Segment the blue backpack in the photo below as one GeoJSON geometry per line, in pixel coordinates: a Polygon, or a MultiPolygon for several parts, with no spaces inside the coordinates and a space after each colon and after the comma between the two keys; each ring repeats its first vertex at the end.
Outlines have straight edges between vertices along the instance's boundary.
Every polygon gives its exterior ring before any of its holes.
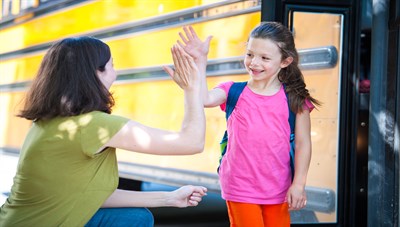
{"type": "MultiPolygon", "coordinates": [[[[233,83],[228,93],[228,95],[226,105],[226,120],[227,122],[230,115],[234,109],[240,95],[247,84],[247,80],[246,82],[237,82],[233,83]]],[[[290,136],[290,164],[292,176],[292,180],[293,180],[294,174],[294,166],[295,144],[295,136],[294,132],[295,126],[295,113],[290,109],[289,98],[286,92],[285,93],[288,101],[289,113],[289,119],[288,119],[290,126],[291,131],[290,136]]],[[[225,130],[224,135],[220,143],[221,156],[220,157],[219,161],[219,165],[221,164],[222,159],[226,152],[226,148],[228,141],[228,137],[227,130],[225,130]]],[[[219,170],[220,166],[219,166],[218,167],[217,172],[219,172],[219,170]]]]}

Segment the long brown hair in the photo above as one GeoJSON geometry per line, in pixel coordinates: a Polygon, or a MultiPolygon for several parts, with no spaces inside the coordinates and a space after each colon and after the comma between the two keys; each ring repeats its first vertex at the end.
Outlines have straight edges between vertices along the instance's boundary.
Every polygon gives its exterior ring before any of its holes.
{"type": "Polygon", "coordinates": [[[67,38],[53,44],[47,52],[42,61],[36,77],[33,82],[29,90],[25,99],[25,106],[18,116],[24,118],[31,120],[50,119],[59,116],[73,116],[97,110],[110,113],[114,102],[112,95],[99,79],[97,75],[97,70],[101,71],[105,71],[105,66],[111,57],[109,46],[97,39],[89,37],[80,37],[78,38],[67,38]]]}
{"type": "Polygon", "coordinates": [[[278,79],[285,84],[285,89],[288,95],[291,110],[295,113],[302,112],[303,108],[304,101],[307,99],[315,105],[320,106],[321,104],[319,101],[310,96],[309,92],[306,88],[306,85],[304,81],[304,77],[301,71],[298,66],[299,60],[298,52],[296,50],[293,36],[289,29],[277,22],[263,22],[251,31],[250,36],[252,38],[268,39],[276,43],[280,50],[283,60],[289,57],[293,57],[293,62],[286,67],[281,69],[278,75],[278,79]]]}

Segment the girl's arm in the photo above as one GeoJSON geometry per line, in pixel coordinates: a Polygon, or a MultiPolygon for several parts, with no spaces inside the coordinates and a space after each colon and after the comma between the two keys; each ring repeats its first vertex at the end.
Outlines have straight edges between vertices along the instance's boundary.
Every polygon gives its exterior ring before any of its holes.
{"type": "Polygon", "coordinates": [[[103,208],[118,207],[180,207],[197,206],[202,199],[202,197],[206,195],[207,189],[203,187],[199,186],[194,186],[188,185],[180,188],[174,191],[168,192],[157,191],[155,192],[149,192],[129,191],[117,189],[105,202],[102,206],[103,208]]]}
{"type": "Polygon", "coordinates": [[[308,109],[304,109],[302,113],[296,113],[295,138],[295,173],[293,181],[291,186],[287,194],[287,199],[289,206],[291,210],[297,210],[303,208],[306,204],[306,199],[307,201],[305,190],[306,180],[311,158],[311,139],[310,130],[311,126],[310,119],[310,113],[308,109]]]}
{"type": "Polygon", "coordinates": [[[210,43],[212,36],[208,36],[204,42],[200,40],[198,36],[193,27],[189,26],[190,27],[183,27],[184,33],[186,34],[178,33],[182,41],[178,40],[178,44],[193,58],[199,70],[201,79],[201,83],[203,99],[204,107],[213,107],[218,106],[226,101],[226,95],[224,91],[220,89],[213,89],[209,91],[208,89],[206,77],[207,55],[208,55],[210,43]]]}
{"type": "Polygon", "coordinates": [[[182,122],[181,130],[177,132],[163,130],[146,126],[132,120],[130,121],[103,146],[100,151],[105,147],[113,147],[133,151],[152,154],[167,155],[179,155],[200,153],[204,149],[205,131],[205,118],[202,98],[201,93],[200,78],[197,67],[192,58],[181,49],[177,44],[171,49],[175,67],[175,71],[168,67],[164,68],[173,79],[184,91],[184,97],[185,101],[184,108],[184,118],[182,122]]]}

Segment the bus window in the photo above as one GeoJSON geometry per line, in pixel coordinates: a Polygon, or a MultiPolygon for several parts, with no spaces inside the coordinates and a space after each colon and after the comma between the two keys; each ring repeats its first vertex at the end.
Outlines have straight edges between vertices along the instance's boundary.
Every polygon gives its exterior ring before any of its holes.
{"type": "Polygon", "coordinates": [[[39,0],[21,0],[20,3],[21,1],[20,5],[21,3],[20,7],[21,11],[22,11],[26,10],[30,8],[34,8],[37,7],[39,2],[37,1],[39,0]]]}
{"type": "Polygon", "coordinates": [[[340,85],[342,42],[343,16],[336,14],[302,12],[298,11],[291,14],[291,28],[293,32],[297,49],[314,49],[319,50],[323,47],[329,47],[331,51],[326,51],[322,54],[316,55],[312,58],[306,59],[299,52],[300,58],[300,63],[307,60],[308,67],[302,67],[302,69],[307,87],[311,95],[322,102],[322,106],[314,110],[311,114],[311,121],[312,157],[307,182],[307,191],[308,201],[312,200],[314,204],[307,204],[309,209],[315,212],[304,215],[307,209],[296,215],[304,218],[295,219],[305,223],[329,223],[337,221],[336,210],[338,171],[338,163],[339,113],[340,85]],[[320,67],[320,62],[326,62],[328,67],[320,67]]]}
{"type": "Polygon", "coordinates": [[[6,17],[12,14],[12,9],[13,1],[11,0],[3,0],[2,3],[2,18],[6,17]]]}

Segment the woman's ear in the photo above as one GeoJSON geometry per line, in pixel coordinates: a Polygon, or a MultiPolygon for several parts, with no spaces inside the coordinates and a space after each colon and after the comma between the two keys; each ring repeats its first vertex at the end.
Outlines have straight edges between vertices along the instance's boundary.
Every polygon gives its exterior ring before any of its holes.
{"type": "Polygon", "coordinates": [[[103,75],[103,72],[99,71],[101,70],[96,70],[96,73],[99,78],[103,75]]]}
{"type": "Polygon", "coordinates": [[[293,62],[293,58],[292,57],[288,57],[281,62],[281,66],[279,67],[283,68],[287,67],[289,65],[293,62]]]}

